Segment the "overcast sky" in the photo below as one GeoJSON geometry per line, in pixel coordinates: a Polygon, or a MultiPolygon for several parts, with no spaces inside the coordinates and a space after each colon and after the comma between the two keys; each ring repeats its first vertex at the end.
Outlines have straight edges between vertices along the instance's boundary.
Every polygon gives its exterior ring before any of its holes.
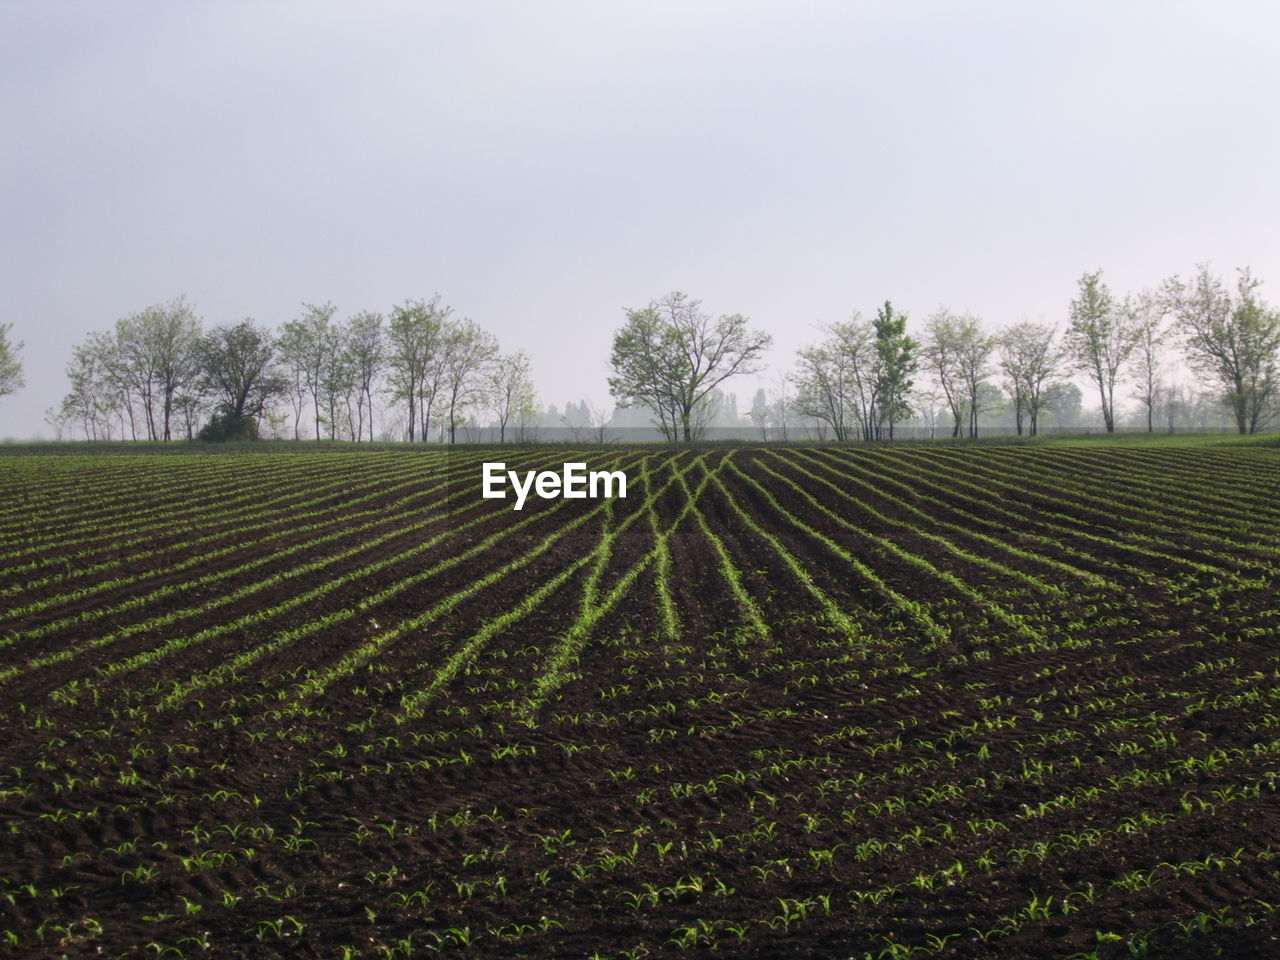
{"type": "MultiPolygon", "coordinates": [[[[1280,301],[1280,126],[1278,120],[1280,4],[1248,3],[585,2],[93,2],[0,0],[0,295],[12,338],[24,340],[25,389],[0,400],[0,436],[49,435],[42,414],[62,399],[71,346],[123,316],[184,293],[208,326],[251,317],[273,326],[299,315],[301,302],[335,302],[342,316],[434,294],[497,335],[504,349],[529,352],[543,404],[587,399],[606,407],[609,345],[626,309],[681,289],[715,313],[742,312],[776,339],[766,385],[826,323],[890,299],[917,324],[941,305],[978,314],[992,329],[1024,318],[1063,321],[1081,272],[1101,268],[1114,293],[1134,291],[1207,260],[1226,277],[1251,264],[1269,301],[1280,301]]],[[[754,381],[735,386],[746,407],[754,381]]]]}

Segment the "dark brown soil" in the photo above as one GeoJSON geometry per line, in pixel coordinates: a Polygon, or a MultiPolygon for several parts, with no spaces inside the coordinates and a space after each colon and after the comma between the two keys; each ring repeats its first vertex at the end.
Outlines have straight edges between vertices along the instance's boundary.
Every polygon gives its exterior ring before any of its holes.
{"type": "MultiPolygon", "coordinates": [[[[307,510],[307,486],[353,465],[331,520],[291,530],[287,513],[258,540],[211,521],[208,564],[167,532],[175,497],[156,513],[152,558],[75,545],[102,572],[5,596],[9,610],[47,601],[38,615],[1,616],[0,953],[17,957],[674,956],[701,951],[736,957],[1274,957],[1280,955],[1280,694],[1275,591],[1280,562],[1280,515],[1263,508],[1239,550],[1241,504],[1270,502],[1280,461],[1265,449],[915,448],[893,450],[538,451],[540,467],[621,457],[632,486],[626,501],[531,501],[521,513],[478,495],[483,454],[241,457],[243,490],[290,491],[307,510]],[[1139,496],[1162,487],[1188,533],[1139,496]],[[378,490],[418,471],[432,496],[378,490]],[[344,535],[343,498],[373,514],[344,535]],[[985,500],[958,481],[1000,485],[1008,488],[985,500]],[[449,513],[439,498],[473,488],[449,513]]],[[[4,501],[32,503],[28,518],[8,517],[5,569],[53,558],[72,503],[108,530],[152,506],[141,458],[86,458],[76,480],[34,456],[10,458],[0,476],[4,501]]],[[[159,458],[193,493],[228,491],[225,458],[159,458]]]]}

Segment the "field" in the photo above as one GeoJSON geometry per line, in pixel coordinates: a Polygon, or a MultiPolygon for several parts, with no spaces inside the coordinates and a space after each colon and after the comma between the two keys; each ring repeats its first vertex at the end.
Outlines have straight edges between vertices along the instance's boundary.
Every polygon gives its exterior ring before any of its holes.
{"type": "Polygon", "coordinates": [[[1237,445],[935,445],[883,447],[540,448],[0,456],[0,954],[18,957],[592,957],[1171,957],[1280,955],[1280,602],[1280,447],[1237,445]],[[500,501],[480,498],[481,461],[502,459],[513,469],[555,469],[569,459],[628,473],[626,499],[500,501]]]}

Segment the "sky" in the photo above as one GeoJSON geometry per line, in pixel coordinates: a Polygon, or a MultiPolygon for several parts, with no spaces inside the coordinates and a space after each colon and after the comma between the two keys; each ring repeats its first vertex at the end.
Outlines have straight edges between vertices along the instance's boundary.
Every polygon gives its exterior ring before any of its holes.
{"type": "Polygon", "coordinates": [[[250,317],[274,327],[301,314],[303,303],[335,303],[341,317],[434,295],[530,357],[541,402],[607,405],[610,345],[628,310],[680,289],[713,314],[741,313],[775,338],[763,374],[727,384],[745,409],[756,386],[770,387],[825,324],[892,300],[916,331],[938,307],[978,314],[992,331],[1025,318],[1063,324],[1080,274],[1099,269],[1114,293],[1135,292],[1206,261],[1227,279],[1249,264],[1271,303],[1280,302],[1280,126],[1278,122],[1280,6],[1265,2],[804,2],[442,2],[229,0],[207,3],[0,0],[0,319],[21,342],[26,387],[0,400],[0,437],[52,436],[43,415],[65,395],[71,347],[124,316],[184,294],[208,327],[250,317]]]}

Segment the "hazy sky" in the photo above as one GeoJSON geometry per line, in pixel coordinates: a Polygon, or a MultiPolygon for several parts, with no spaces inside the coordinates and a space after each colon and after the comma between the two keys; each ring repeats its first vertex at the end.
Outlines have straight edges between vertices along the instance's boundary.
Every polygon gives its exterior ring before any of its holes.
{"type": "MultiPolygon", "coordinates": [[[[299,315],[301,302],[335,302],[342,316],[440,292],[444,301],[532,357],[542,403],[585,399],[608,406],[607,355],[624,310],[678,289],[702,299],[709,312],[742,312],[776,338],[766,385],[826,323],[891,299],[917,323],[941,305],[977,313],[993,328],[1024,318],[1063,321],[1080,273],[1101,267],[1114,292],[1134,291],[1207,260],[1225,276],[1249,263],[1272,303],[1280,299],[1280,125],[1278,121],[1280,5],[1256,3],[556,2],[28,2],[0,0],[0,293],[11,336],[23,340],[27,387],[0,400],[0,436],[47,435],[42,413],[62,399],[71,346],[129,313],[184,293],[209,326],[251,316],[272,326],[299,315]]],[[[747,398],[755,382],[729,386],[747,398]]]]}

